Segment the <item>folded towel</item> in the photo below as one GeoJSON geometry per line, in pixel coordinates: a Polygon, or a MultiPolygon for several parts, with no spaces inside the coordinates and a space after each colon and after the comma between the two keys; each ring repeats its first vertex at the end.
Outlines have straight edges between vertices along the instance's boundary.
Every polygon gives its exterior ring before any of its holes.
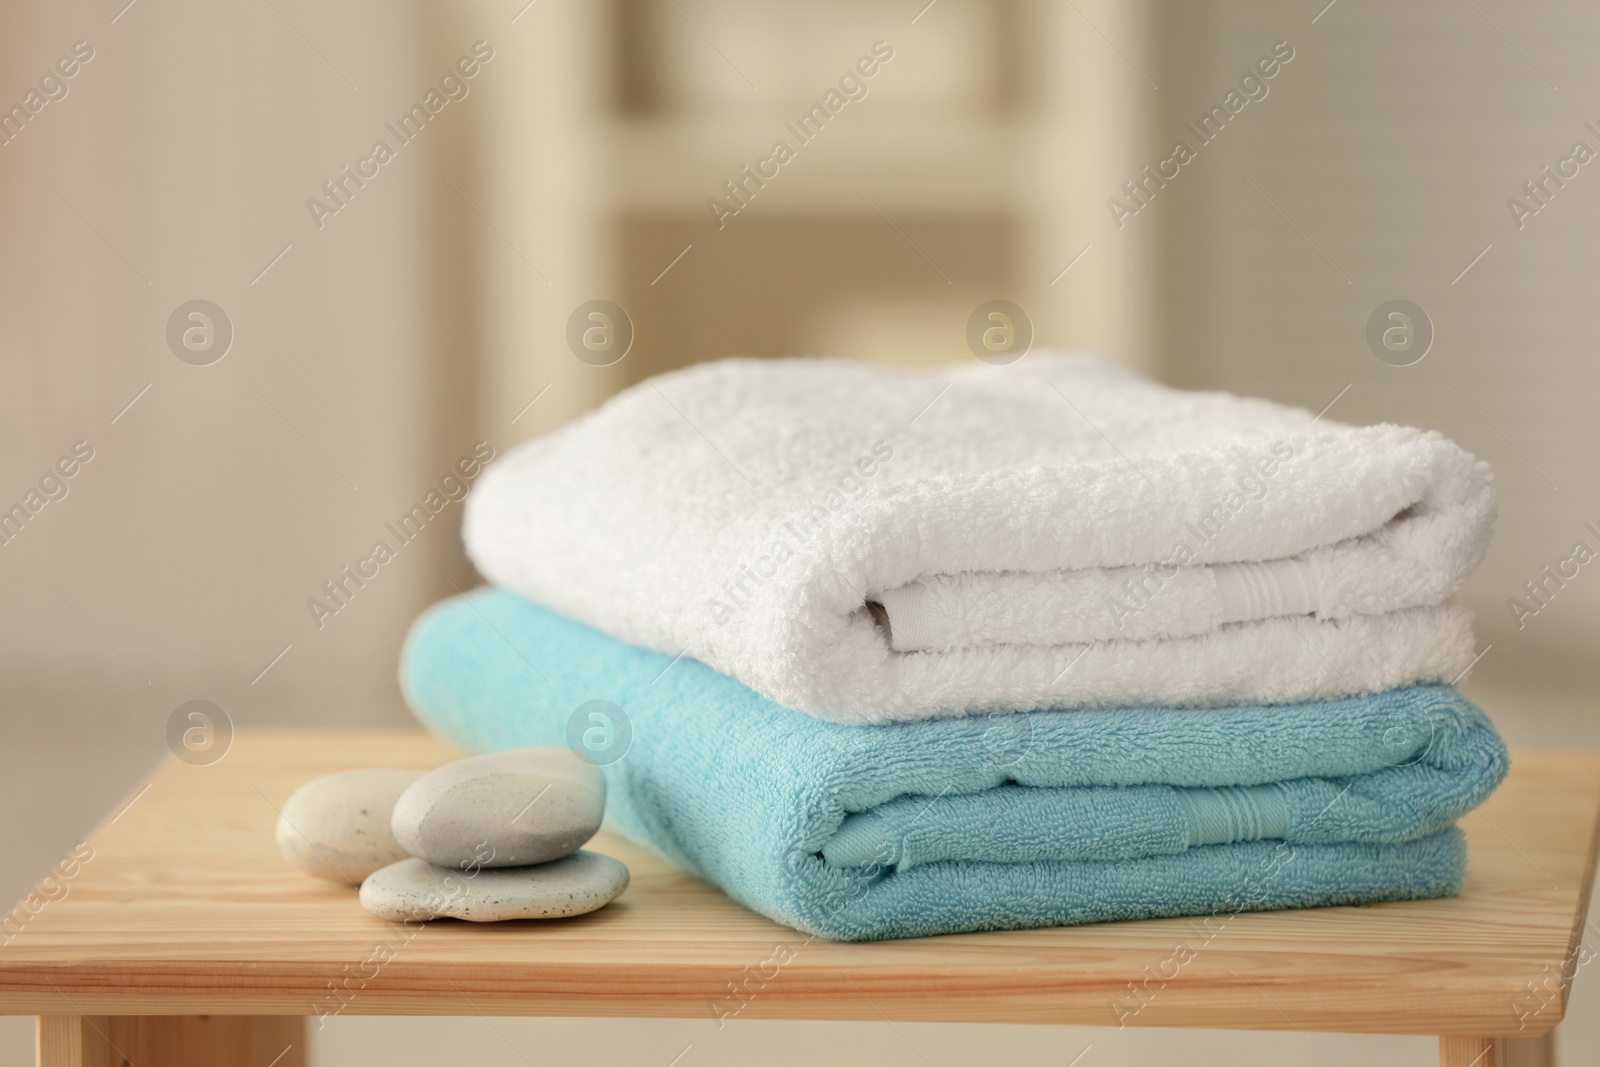
{"type": "Polygon", "coordinates": [[[472,558],[487,578],[633,643],[706,661],[781,704],[833,719],[875,721],[1081,705],[1275,703],[1371,692],[1420,681],[1453,681],[1474,657],[1468,615],[1443,603],[1484,552],[1494,505],[1486,467],[1437,434],[1390,426],[1355,428],[1258,400],[1166,389],[1090,356],[1032,356],[1017,365],[915,373],[835,360],[734,360],[705,364],[639,384],[576,423],[514,450],[488,471],[466,504],[465,537],[472,558]]]}
{"type": "Polygon", "coordinates": [[[828,722],[780,707],[705,665],[628,645],[504,591],[493,589],[438,604],[413,625],[401,667],[402,690],[423,721],[471,751],[567,742],[590,726],[595,701],[609,701],[613,748],[604,757],[610,823],[755,910],[820,937],[850,940],[1442,896],[1459,891],[1465,847],[1452,821],[1485,797],[1506,773],[1505,747],[1479,709],[1447,687],[1425,686],[1324,703],[1270,707],[1049,711],[860,727],[828,722]]]}

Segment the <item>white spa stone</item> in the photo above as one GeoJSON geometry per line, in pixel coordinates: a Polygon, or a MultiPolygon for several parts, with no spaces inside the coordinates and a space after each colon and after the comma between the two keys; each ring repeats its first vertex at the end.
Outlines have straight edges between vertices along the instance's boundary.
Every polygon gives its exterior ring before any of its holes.
{"type": "Polygon", "coordinates": [[[598,832],[605,804],[605,780],[600,770],[565,747],[528,748],[465,758],[430,771],[408,788],[395,804],[392,819],[393,836],[412,855],[441,867],[462,869],[518,867],[547,862],[572,853],[598,832]]]}
{"type": "Polygon", "coordinates": [[[283,804],[274,834],[280,851],[292,864],[320,878],[357,886],[372,872],[406,857],[406,850],[395,840],[391,828],[391,813],[400,795],[426,772],[413,769],[365,769],[327,775],[304,783],[283,804]]]}
{"type": "Polygon", "coordinates": [[[568,917],[594,911],[617,897],[629,883],[629,871],[619,860],[597,853],[581,850],[556,860],[532,866],[462,870],[439,867],[413,857],[375,871],[361,886],[360,902],[366,910],[386,920],[405,921],[447,917],[477,922],[568,917]]]}

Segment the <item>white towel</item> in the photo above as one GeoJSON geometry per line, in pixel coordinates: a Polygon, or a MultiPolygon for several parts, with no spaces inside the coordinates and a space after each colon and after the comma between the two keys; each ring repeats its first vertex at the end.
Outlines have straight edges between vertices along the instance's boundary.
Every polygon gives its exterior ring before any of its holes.
{"type": "Polygon", "coordinates": [[[516,448],[486,473],[467,503],[465,536],[470,556],[488,579],[628,641],[704,660],[778,702],[825,718],[864,722],[1079,705],[1270,703],[1330,698],[1424,681],[1453,681],[1474,657],[1469,615],[1445,601],[1485,551],[1494,509],[1488,468],[1438,434],[1393,426],[1356,428],[1264,401],[1167,389],[1089,355],[1035,355],[1006,368],[981,365],[921,374],[838,360],[724,360],[665,375],[633,387],[573,424],[516,448]]]}

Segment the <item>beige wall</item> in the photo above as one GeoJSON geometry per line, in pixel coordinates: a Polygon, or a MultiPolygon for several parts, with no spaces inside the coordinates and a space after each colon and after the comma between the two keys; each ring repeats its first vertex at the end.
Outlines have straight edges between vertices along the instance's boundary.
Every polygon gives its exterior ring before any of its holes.
{"type": "Polygon", "coordinates": [[[120,15],[103,4],[14,5],[1,14],[5,72],[0,97],[12,101],[77,40],[88,40],[95,55],[12,143],[0,148],[0,231],[7,235],[0,298],[4,373],[0,498],[9,506],[79,439],[91,443],[95,458],[0,553],[0,666],[12,730],[107,730],[145,737],[183,699],[209,697],[241,721],[404,721],[391,685],[396,642],[419,602],[444,589],[437,573],[456,543],[455,506],[319,630],[304,603],[344,564],[354,560],[470,446],[480,271],[472,212],[444,182],[478,186],[470,135],[485,92],[517,59],[509,47],[410,145],[319,230],[305,204],[343,164],[353,162],[477,35],[470,26],[439,27],[410,6],[224,5],[144,0],[120,15]],[[181,363],[165,344],[166,319],[179,303],[201,296],[222,306],[236,331],[230,352],[210,367],[181,363]],[[288,644],[293,647],[256,686],[250,682],[288,644]]]}

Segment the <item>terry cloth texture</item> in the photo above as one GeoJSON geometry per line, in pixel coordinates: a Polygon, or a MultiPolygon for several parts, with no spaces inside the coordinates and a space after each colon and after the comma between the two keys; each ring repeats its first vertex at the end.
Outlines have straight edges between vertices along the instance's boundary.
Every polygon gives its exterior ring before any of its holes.
{"type": "Polygon", "coordinates": [[[829,722],[784,708],[700,663],[631,646],[502,590],[481,590],[431,608],[412,628],[401,667],[402,690],[424,723],[471,751],[564,743],[607,715],[614,748],[595,754],[608,780],[608,818],[616,828],[776,921],[826,938],[852,940],[1431,897],[1455,894],[1463,880],[1465,851],[1453,821],[1485,798],[1507,771],[1506,749],[1480,709],[1447,687],[1423,686],[1322,703],[1194,709],[1091,709],[943,719],[865,728],[829,722]]]}
{"type": "Polygon", "coordinates": [[[1474,657],[1469,616],[1445,601],[1484,553],[1494,509],[1488,469],[1439,434],[1392,426],[1357,428],[1263,401],[1166,389],[1092,356],[1035,355],[1015,365],[915,373],[837,360],[727,360],[669,374],[635,386],[575,423],[514,450],[488,471],[466,505],[465,538],[472,559],[488,579],[623,639],[672,655],[687,652],[782,704],[830,719],[872,722],[1067,706],[1206,705],[1314,700],[1455,678],[1474,657]]]}

